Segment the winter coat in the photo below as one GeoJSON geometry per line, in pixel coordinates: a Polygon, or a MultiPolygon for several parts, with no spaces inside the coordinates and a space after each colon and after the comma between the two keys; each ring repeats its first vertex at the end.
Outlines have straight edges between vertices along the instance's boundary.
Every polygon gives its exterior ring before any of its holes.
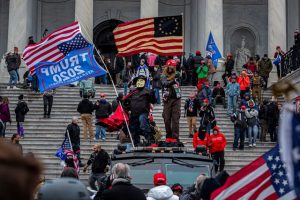
{"type": "Polygon", "coordinates": [[[200,121],[200,126],[205,127],[209,124],[207,123],[213,123],[215,121],[215,117],[214,110],[211,106],[206,106],[206,108],[202,107],[200,111],[200,114],[199,114],[201,118],[200,121]]]}
{"type": "Polygon", "coordinates": [[[215,135],[215,134],[210,135],[210,148],[209,146],[210,153],[220,152],[224,151],[226,144],[226,139],[223,133],[222,134],[217,126],[216,125],[213,129],[214,131],[217,130],[218,132],[219,133],[215,135]]]}
{"type": "Polygon", "coordinates": [[[196,72],[198,76],[197,75],[198,79],[207,78],[208,74],[208,66],[204,65],[201,65],[197,68],[196,72]]]}
{"type": "Polygon", "coordinates": [[[195,98],[196,99],[192,99],[188,98],[189,99],[186,99],[184,108],[186,111],[186,116],[191,117],[197,117],[198,110],[200,109],[200,104],[199,100],[195,98]]]}
{"type": "Polygon", "coordinates": [[[245,112],[247,118],[247,122],[248,126],[252,127],[253,126],[258,125],[258,110],[254,108],[247,108],[245,112]]]}
{"type": "Polygon", "coordinates": [[[150,77],[150,73],[148,67],[144,64],[143,66],[139,66],[136,73],[135,77],[144,76],[142,77],[149,78],[150,77]]]}
{"type": "Polygon", "coordinates": [[[10,53],[5,57],[5,61],[7,65],[7,69],[9,73],[10,71],[14,70],[17,70],[20,66],[21,62],[21,58],[19,54],[14,53],[10,53]]]}
{"type": "Polygon", "coordinates": [[[147,59],[147,62],[150,68],[151,66],[153,68],[155,65],[155,61],[157,57],[155,54],[150,54],[147,59]]]}
{"type": "Polygon", "coordinates": [[[234,60],[232,59],[228,59],[225,63],[225,73],[229,76],[231,76],[233,68],[234,68],[234,60]]]}
{"type": "Polygon", "coordinates": [[[112,107],[110,103],[105,100],[99,100],[101,101],[97,101],[94,105],[95,112],[96,118],[97,119],[99,119],[108,118],[109,116],[112,112],[112,107]],[[98,102],[98,106],[97,104],[98,102]]]}
{"type": "Polygon", "coordinates": [[[9,105],[7,104],[3,104],[3,102],[0,106],[0,120],[3,122],[10,122],[11,120],[10,112],[9,109],[9,105]]]}
{"type": "Polygon", "coordinates": [[[165,67],[165,68],[161,77],[162,84],[162,88],[163,98],[165,102],[169,100],[170,99],[180,99],[181,97],[181,93],[180,86],[179,82],[175,80],[176,74],[176,72],[169,74],[167,72],[167,68],[169,67],[165,67]]]}
{"type": "Polygon", "coordinates": [[[245,74],[243,78],[243,75],[240,75],[239,80],[238,82],[240,86],[240,90],[243,91],[247,89],[248,87],[249,89],[250,84],[250,80],[248,76],[246,75],[245,74]]]}
{"type": "Polygon", "coordinates": [[[116,183],[114,182],[117,180],[114,180],[112,188],[104,191],[102,195],[101,200],[146,200],[146,198],[143,192],[138,188],[134,186],[128,181],[120,181],[116,183]]]}
{"type": "Polygon", "coordinates": [[[151,189],[150,190],[148,193],[147,198],[147,200],[179,200],[179,197],[173,194],[173,192],[170,187],[165,185],[160,185],[162,186],[158,186],[151,189]]]}
{"type": "Polygon", "coordinates": [[[226,94],[230,96],[230,97],[234,96],[238,96],[240,92],[240,85],[238,83],[234,83],[230,82],[231,83],[227,84],[226,89],[226,94]]]}
{"type": "Polygon", "coordinates": [[[155,88],[161,89],[162,85],[161,78],[161,70],[158,69],[158,70],[154,72],[152,84],[152,87],[155,88]]]}
{"type": "Polygon", "coordinates": [[[256,70],[257,72],[257,67],[255,63],[248,63],[247,65],[247,69],[251,71],[253,74],[256,70]]]}
{"type": "Polygon", "coordinates": [[[113,73],[115,74],[119,73],[123,70],[126,65],[126,61],[124,57],[117,57],[119,56],[115,57],[114,62],[114,68],[113,73]]]}
{"type": "Polygon", "coordinates": [[[214,88],[212,92],[212,97],[215,98],[216,98],[217,95],[222,95],[220,96],[225,98],[225,92],[223,88],[222,87],[220,88],[214,88]]]}
{"type": "Polygon", "coordinates": [[[279,111],[277,106],[275,102],[272,102],[268,104],[267,109],[267,120],[269,125],[273,125],[276,126],[278,122],[279,118],[279,111]]]}
{"type": "Polygon", "coordinates": [[[96,153],[95,152],[91,154],[89,160],[88,159],[87,164],[88,166],[92,164],[91,171],[92,169],[92,173],[104,173],[106,166],[110,164],[110,158],[108,154],[105,150],[101,149],[100,152],[96,153]]]}
{"type": "Polygon", "coordinates": [[[88,99],[83,99],[79,104],[77,108],[77,111],[81,114],[92,114],[92,113],[94,109],[93,103],[88,99]]]}
{"type": "Polygon", "coordinates": [[[258,71],[260,76],[266,76],[268,77],[270,72],[272,71],[273,66],[271,61],[268,57],[265,61],[265,59],[261,59],[258,64],[258,71]]]}
{"type": "Polygon", "coordinates": [[[29,109],[26,102],[23,100],[19,100],[19,101],[16,108],[15,107],[16,121],[19,122],[24,122],[25,118],[25,116],[29,111],[29,109]]]}
{"type": "Polygon", "coordinates": [[[129,82],[131,79],[133,75],[132,76],[131,68],[130,70],[127,66],[122,72],[122,78],[123,82],[129,82]]]}
{"type": "Polygon", "coordinates": [[[67,135],[67,131],[69,134],[69,135],[71,142],[72,145],[80,145],[80,127],[76,124],[72,123],[68,125],[67,128],[65,135],[66,137],[67,135]]]}
{"type": "Polygon", "coordinates": [[[211,95],[212,97],[212,92],[210,88],[206,86],[204,86],[201,91],[199,95],[199,99],[202,100],[206,99],[210,99],[211,95]]]}
{"type": "Polygon", "coordinates": [[[212,74],[216,73],[216,69],[212,62],[211,58],[208,62],[208,73],[209,75],[212,74]]]}
{"type": "Polygon", "coordinates": [[[199,65],[200,66],[201,65],[201,61],[205,59],[201,56],[198,55],[193,57],[192,64],[194,65],[194,69],[197,69],[199,65]]]}
{"type": "Polygon", "coordinates": [[[112,104],[112,112],[115,112],[120,102],[122,103],[122,98],[121,100],[118,96],[117,98],[113,100],[111,106],[112,104]]]}
{"type": "Polygon", "coordinates": [[[154,93],[146,88],[144,88],[141,90],[137,89],[133,91],[133,95],[128,98],[130,100],[130,104],[131,116],[138,116],[143,113],[149,113],[150,111],[150,104],[155,102],[155,97],[154,93]]]}
{"type": "Polygon", "coordinates": [[[204,145],[207,149],[209,145],[210,135],[206,133],[206,135],[204,139],[205,140],[201,140],[198,136],[198,132],[196,132],[193,137],[193,147],[195,150],[198,145],[204,145]]]}

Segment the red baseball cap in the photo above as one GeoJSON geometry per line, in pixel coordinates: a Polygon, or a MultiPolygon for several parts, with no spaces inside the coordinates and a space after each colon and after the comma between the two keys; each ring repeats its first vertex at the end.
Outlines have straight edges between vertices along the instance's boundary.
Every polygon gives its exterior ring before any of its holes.
{"type": "Polygon", "coordinates": [[[209,100],[208,99],[204,99],[203,102],[208,103],[209,103],[209,100]]]}
{"type": "Polygon", "coordinates": [[[177,66],[177,62],[175,60],[171,59],[169,59],[168,61],[167,59],[166,65],[169,66],[177,66]]]}
{"type": "Polygon", "coordinates": [[[243,105],[242,104],[241,109],[246,109],[246,107],[247,106],[243,105]]]}
{"type": "Polygon", "coordinates": [[[166,180],[166,175],[163,173],[160,172],[155,174],[154,173],[153,180],[155,186],[162,185],[166,185],[167,179],[166,180]]]}

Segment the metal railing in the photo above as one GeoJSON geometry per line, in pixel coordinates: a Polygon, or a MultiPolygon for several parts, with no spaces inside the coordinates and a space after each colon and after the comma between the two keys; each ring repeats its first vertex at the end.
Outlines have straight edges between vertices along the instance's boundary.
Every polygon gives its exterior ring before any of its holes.
{"type": "Polygon", "coordinates": [[[285,77],[288,74],[300,68],[300,46],[293,46],[287,53],[282,56],[281,63],[281,77],[285,77]]]}

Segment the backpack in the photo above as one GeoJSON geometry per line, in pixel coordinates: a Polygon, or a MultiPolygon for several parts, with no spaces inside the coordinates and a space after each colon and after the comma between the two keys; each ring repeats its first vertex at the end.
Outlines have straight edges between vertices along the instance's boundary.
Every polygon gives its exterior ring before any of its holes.
{"type": "Polygon", "coordinates": [[[25,115],[29,112],[29,108],[28,108],[27,104],[25,104],[21,111],[22,114],[25,115]]]}

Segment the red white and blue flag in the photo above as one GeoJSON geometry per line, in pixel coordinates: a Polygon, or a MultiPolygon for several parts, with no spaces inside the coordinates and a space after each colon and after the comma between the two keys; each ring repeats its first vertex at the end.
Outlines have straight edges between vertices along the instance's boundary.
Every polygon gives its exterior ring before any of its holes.
{"type": "Polygon", "coordinates": [[[268,152],[261,156],[257,159],[237,172],[227,179],[226,183],[220,188],[213,192],[211,199],[220,200],[243,199],[251,200],[262,199],[270,200],[277,199],[286,199],[290,200],[297,199],[295,191],[290,188],[287,177],[286,172],[286,167],[283,163],[280,158],[278,145],[268,152]]]}
{"type": "Polygon", "coordinates": [[[28,67],[31,74],[35,74],[35,67],[38,63],[45,62],[57,62],[63,59],[69,52],[77,49],[81,49],[91,45],[87,40],[85,40],[81,33],[79,22],[75,22],[71,24],[63,27],[55,31],[48,35],[40,42],[36,44],[30,45],[26,47],[23,53],[23,59],[28,67]]]}

